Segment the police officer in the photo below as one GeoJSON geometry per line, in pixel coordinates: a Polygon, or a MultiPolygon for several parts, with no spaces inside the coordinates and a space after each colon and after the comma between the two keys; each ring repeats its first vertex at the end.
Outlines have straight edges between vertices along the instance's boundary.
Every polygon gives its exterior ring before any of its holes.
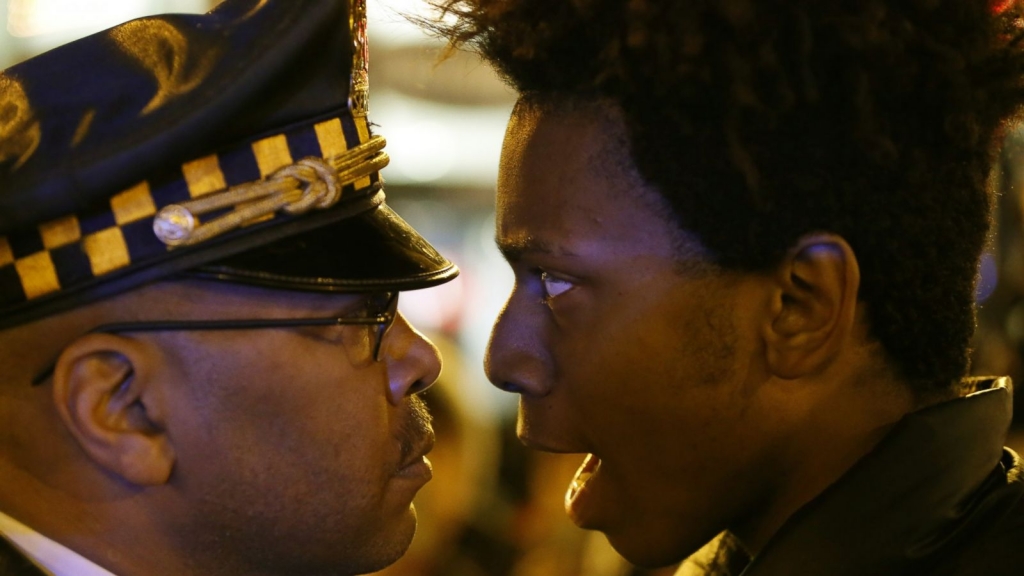
{"type": "Polygon", "coordinates": [[[76,41],[0,73],[0,535],[0,574],[106,575],[352,574],[378,570],[403,554],[416,529],[412,498],[431,476],[425,456],[434,442],[428,416],[416,395],[436,380],[441,364],[435,348],[397,313],[398,292],[442,284],[459,271],[385,205],[379,170],[387,164],[383,138],[371,132],[367,119],[367,58],[365,0],[228,0],[207,15],[146,17],[76,41]]]}

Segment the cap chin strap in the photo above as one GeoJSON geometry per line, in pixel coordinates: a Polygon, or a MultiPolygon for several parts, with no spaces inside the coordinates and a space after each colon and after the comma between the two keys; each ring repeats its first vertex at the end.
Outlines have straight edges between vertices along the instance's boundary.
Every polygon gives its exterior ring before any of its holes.
{"type": "Polygon", "coordinates": [[[227,232],[272,216],[279,211],[291,215],[329,208],[341,200],[343,188],[388,166],[389,158],[383,150],[387,142],[380,136],[374,136],[365,143],[327,160],[314,157],[305,158],[282,168],[260,181],[242,184],[189,201],[166,206],[156,214],[153,225],[154,233],[160,241],[171,248],[195,245],[227,232]],[[199,216],[227,209],[231,211],[203,223],[199,216]]]}

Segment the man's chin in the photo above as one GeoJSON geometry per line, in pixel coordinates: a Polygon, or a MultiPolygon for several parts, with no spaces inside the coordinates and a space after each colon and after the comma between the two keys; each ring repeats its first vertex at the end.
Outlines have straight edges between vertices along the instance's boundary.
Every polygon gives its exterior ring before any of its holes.
{"type": "Polygon", "coordinates": [[[690,542],[685,538],[667,538],[662,535],[658,538],[657,531],[641,530],[601,530],[607,538],[612,547],[622,556],[634,565],[647,569],[653,569],[677,564],[684,560],[703,547],[707,542],[690,542]]]}

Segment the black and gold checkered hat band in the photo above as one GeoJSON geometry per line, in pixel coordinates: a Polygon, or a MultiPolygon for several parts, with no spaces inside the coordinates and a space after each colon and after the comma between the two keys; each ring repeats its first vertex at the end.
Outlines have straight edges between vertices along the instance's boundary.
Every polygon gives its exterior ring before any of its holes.
{"type": "MultiPolygon", "coordinates": [[[[38,309],[54,310],[64,308],[59,302],[122,277],[175,260],[202,263],[194,255],[212,245],[222,245],[240,236],[262,234],[301,217],[280,209],[249,221],[206,243],[172,248],[154,232],[154,221],[161,210],[219,194],[234,187],[268,180],[274,173],[307,157],[334,159],[372,140],[365,118],[344,114],[270,135],[218,153],[188,161],[166,175],[138,183],[110,197],[109,201],[95,209],[45,222],[31,230],[0,237],[0,328],[36,318],[38,309]]],[[[367,200],[381,186],[378,172],[374,170],[343,185],[338,207],[367,200]]]]}

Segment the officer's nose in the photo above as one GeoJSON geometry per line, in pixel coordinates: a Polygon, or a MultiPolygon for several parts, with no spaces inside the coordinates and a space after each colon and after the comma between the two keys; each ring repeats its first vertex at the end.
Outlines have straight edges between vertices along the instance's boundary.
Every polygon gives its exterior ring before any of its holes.
{"type": "Polygon", "coordinates": [[[547,341],[543,310],[534,299],[514,291],[495,322],[488,345],[485,358],[485,373],[492,384],[504,391],[539,397],[550,393],[550,358],[545,346],[547,341]]]}
{"type": "Polygon", "coordinates": [[[396,406],[407,396],[420,393],[430,387],[440,375],[442,360],[439,352],[432,342],[405,320],[404,316],[399,313],[386,337],[383,359],[387,366],[389,382],[389,401],[396,406]]]}

